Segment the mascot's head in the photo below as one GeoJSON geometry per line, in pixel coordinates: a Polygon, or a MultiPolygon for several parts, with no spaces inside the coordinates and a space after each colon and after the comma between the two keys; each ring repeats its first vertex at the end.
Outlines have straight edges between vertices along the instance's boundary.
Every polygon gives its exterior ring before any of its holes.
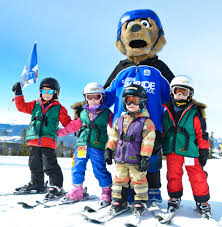
{"type": "Polygon", "coordinates": [[[120,52],[125,55],[131,60],[136,63],[138,63],[143,60],[147,58],[152,58],[156,56],[156,55],[162,48],[165,45],[166,41],[164,37],[164,31],[161,24],[160,20],[156,13],[151,10],[147,9],[142,9],[136,10],[125,12],[120,19],[118,26],[116,45],[120,52]]]}

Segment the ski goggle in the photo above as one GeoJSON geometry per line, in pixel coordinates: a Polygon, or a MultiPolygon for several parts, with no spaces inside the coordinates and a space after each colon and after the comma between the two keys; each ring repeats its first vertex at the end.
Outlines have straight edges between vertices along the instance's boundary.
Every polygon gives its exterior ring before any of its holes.
{"type": "Polygon", "coordinates": [[[171,89],[172,94],[177,95],[181,95],[186,98],[190,95],[190,90],[187,88],[182,87],[178,86],[176,86],[172,88],[171,89]]]}
{"type": "Polygon", "coordinates": [[[85,97],[87,101],[90,101],[94,99],[94,100],[99,101],[102,99],[102,94],[86,94],[85,97]]]}
{"type": "Polygon", "coordinates": [[[40,93],[43,94],[47,94],[45,93],[51,94],[55,94],[56,92],[56,90],[50,90],[40,89],[40,93]]]}
{"type": "Polygon", "coordinates": [[[139,105],[140,103],[140,97],[134,96],[126,96],[125,99],[125,104],[127,105],[131,105],[133,103],[135,105],[139,105]]]}

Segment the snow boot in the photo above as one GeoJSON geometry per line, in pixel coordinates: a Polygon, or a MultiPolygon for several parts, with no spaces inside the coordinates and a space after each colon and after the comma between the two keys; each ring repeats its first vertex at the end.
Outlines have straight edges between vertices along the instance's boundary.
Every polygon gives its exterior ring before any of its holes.
{"type": "Polygon", "coordinates": [[[168,206],[167,211],[169,212],[173,212],[177,209],[179,209],[181,200],[181,198],[170,198],[170,200],[168,202],[168,206]]]}
{"type": "Polygon", "coordinates": [[[146,205],[147,201],[137,200],[135,200],[134,203],[132,213],[133,211],[133,215],[138,216],[142,215],[145,210],[147,207],[146,205]]]}
{"type": "Polygon", "coordinates": [[[162,201],[161,193],[160,189],[159,189],[151,188],[153,189],[148,189],[148,199],[149,197],[148,203],[152,204],[153,203],[161,203],[162,201]]]}
{"type": "Polygon", "coordinates": [[[102,193],[100,198],[100,202],[102,203],[109,204],[111,203],[111,191],[112,191],[110,187],[105,187],[103,188],[102,189],[102,193]]]}
{"type": "Polygon", "coordinates": [[[16,188],[15,189],[15,193],[46,193],[47,185],[48,182],[45,183],[45,185],[41,185],[31,182],[29,182],[29,183],[23,186],[16,188]]]}
{"type": "Polygon", "coordinates": [[[74,185],[73,189],[68,193],[66,194],[66,198],[67,197],[71,200],[76,201],[74,200],[79,200],[83,199],[84,195],[84,190],[82,185],[74,185]]]}
{"type": "Polygon", "coordinates": [[[50,186],[47,194],[45,195],[45,199],[48,200],[52,200],[56,198],[60,198],[64,193],[63,189],[57,186],[50,186]]]}
{"type": "Polygon", "coordinates": [[[207,202],[201,203],[196,202],[197,212],[201,214],[202,217],[208,219],[212,218],[211,212],[211,208],[209,204],[207,202]]]}
{"type": "Polygon", "coordinates": [[[114,199],[111,205],[111,207],[109,211],[110,214],[115,214],[120,212],[128,207],[128,202],[126,201],[121,200],[123,199],[114,199]]]}

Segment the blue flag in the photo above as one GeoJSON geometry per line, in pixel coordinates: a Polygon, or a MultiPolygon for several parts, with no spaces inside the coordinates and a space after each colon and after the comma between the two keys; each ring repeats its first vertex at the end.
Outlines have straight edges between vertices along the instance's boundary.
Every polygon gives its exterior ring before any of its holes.
{"type": "Polygon", "coordinates": [[[37,42],[35,42],[32,50],[30,58],[27,64],[25,65],[23,70],[21,74],[20,83],[21,87],[23,88],[27,86],[32,83],[36,83],[38,80],[38,69],[37,52],[37,42]]]}

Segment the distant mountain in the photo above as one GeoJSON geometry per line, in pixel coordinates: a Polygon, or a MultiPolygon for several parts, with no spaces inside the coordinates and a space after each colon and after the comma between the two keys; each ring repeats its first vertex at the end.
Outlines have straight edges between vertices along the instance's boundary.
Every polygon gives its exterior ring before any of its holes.
{"type": "MultiPolygon", "coordinates": [[[[0,124],[0,142],[5,142],[3,141],[10,143],[19,143],[21,138],[22,132],[22,131],[28,127],[28,125],[24,125],[6,124],[0,124]]],[[[60,137],[58,138],[58,142],[63,141],[63,145],[66,147],[70,147],[71,148],[75,147],[76,141],[76,137],[75,139],[74,134],[69,134],[68,136],[60,137]]]]}

